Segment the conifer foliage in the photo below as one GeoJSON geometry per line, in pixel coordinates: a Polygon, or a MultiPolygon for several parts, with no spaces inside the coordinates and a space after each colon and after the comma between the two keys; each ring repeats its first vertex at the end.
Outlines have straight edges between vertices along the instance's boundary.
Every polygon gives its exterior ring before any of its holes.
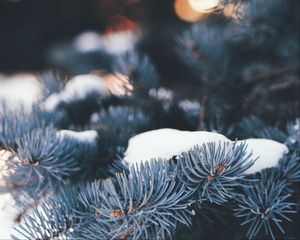
{"type": "Polygon", "coordinates": [[[15,200],[15,207],[20,210],[12,234],[13,239],[221,239],[299,239],[300,234],[297,224],[299,217],[300,148],[299,101],[296,89],[299,85],[299,11],[296,0],[225,0],[220,2],[215,12],[181,32],[174,34],[173,52],[183,66],[187,75],[196,80],[196,88],[190,87],[189,80],[181,83],[180,87],[166,76],[148,50],[141,47],[146,39],[141,33],[136,34],[139,44],[121,54],[107,52],[111,61],[109,68],[65,79],[59,74],[48,73],[37,76],[37,84],[41,90],[40,98],[28,109],[20,103],[18,107],[12,108],[10,101],[0,96],[0,153],[4,184],[0,188],[1,192],[9,192],[15,200]],[[193,131],[199,142],[190,141],[188,136],[183,142],[157,135],[155,146],[147,143],[139,149],[128,148],[138,134],[162,128],[172,128],[193,131]],[[130,162],[132,151],[153,153],[153,157],[130,162]],[[222,10],[230,4],[234,7],[232,16],[224,15],[222,10]],[[263,146],[265,139],[275,140],[263,146]],[[206,141],[207,131],[213,136],[206,141]]]}

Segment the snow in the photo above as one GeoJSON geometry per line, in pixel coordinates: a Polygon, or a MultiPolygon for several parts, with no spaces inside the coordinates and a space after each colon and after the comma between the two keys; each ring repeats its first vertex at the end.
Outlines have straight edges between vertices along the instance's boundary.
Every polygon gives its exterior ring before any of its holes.
{"type": "Polygon", "coordinates": [[[193,146],[197,145],[201,145],[208,142],[229,142],[230,140],[224,136],[220,134],[211,132],[201,131],[192,132],[190,131],[183,131],[172,129],[159,129],[139,134],[129,140],[129,144],[125,154],[124,160],[132,164],[137,163],[141,161],[143,162],[150,159],[155,158],[169,159],[175,155],[179,155],[183,152],[190,150],[193,146]]]}
{"type": "Polygon", "coordinates": [[[103,50],[110,54],[122,54],[133,49],[138,40],[138,34],[137,32],[126,30],[128,31],[120,31],[108,34],[102,35],[96,32],[92,32],[90,31],[81,33],[80,35],[75,38],[74,43],[74,47],[79,51],[84,53],[87,52],[95,51],[99,50],[103,50]]]}
{"type": "MultiPolygon", "coordinates": [[[[183,131],[172,129],[160,129],[139,134],[130,139],[128,147],[125,153],[124,160],[131,164],[143,162],[155,158],[167,160],[171,158],[175,155],[179,155],[184,152],[188,151],[196,145],[202,145],[206,143],[213,142],[217,144],[224,142],[235,143],[222,135],[214,132],[198,131],[193,132],[187,131],[183,131]]],[[[248,153],[252,152],[252,158],[254,159],[258,158],[252,167],[245,171],[244,174],[252,174],[260,171],[263,169],[271,167],[275,167],[284,154],[288,153],[288,149],[285,145],[275,141],[266,139],[247,139],[245,140],[236,141],[238,145],[245,141],[248,146],[247,149],[248,153]]]]}
{"type": "Polygon", "coordinates": [[[78,37],[75,38],[74,43],[75,48],[81,52],[86,52],[95,51],[101,49],[101,41],[100,36],[98,33],[94,32],[83,32],[85,33],[81,33],[78,37]]]}
{"type": "Polygon", "coordinates": [[[62,138],[62,139],[67,138],[71,139],[75,139],[79,142],[90,143],[96,143],[97,137],[98,139],[98,135],[97,131],[93,130],[89,130],[80,132],[76,132],[71,130],[61,130],[57,132],[58,136],[62,138]]]}
{"type": "Polygon", "coordinates": [[[133,49],[138,40],[138,33],[130,31],[120,31],[111,34],[107,34],[101,37],[101,42],[102,48],[106,50],[108,53],[115,54],[122,54],[133,49]]]}
{"type": "Polygon", "coordinates": [[[11,110],[16,110],[22,107],[26,112],[31,112],[33,104],[37,102],[41,99],[42,93],[42,87],[35,76],[31,74],[16,74],[14,75],[0,75],[0,101],[3,100],[8,104],[11,110]]]}
{"type": "MultiPolygon", "coordinates": [[[[14,205],[15,201],[10,193],[5,193],[1,191],[0,194],[0,239],[11,239],[10,235],[15,224],[14,220],[18,214],[18,212],[15,207],[14,205]]],[[[3,188],[6,186],[5,182],[3,178],[7,173],[6,169],[4,168],[5,164],[5,163],[11,155],[10,152],[4,150],[0,150],[0,187],[3,188]]]]}
{"type": "Polygon", "coordinates": [[[56,93],[55,93],[51,95],[46,99],[46,100],[44,104],[45,108],[47,111],[51,111],[55,110],[56,107],[62,100],[60,95],[56,93]]]}
{"type": "Polygon", "coordinates": [[[106,83],[103,79],[98,76],[89,74],[85,74],[83,75],[79,75],[71,79],[66,85],[63,91],[59,93],[55,93],[51,95],[45,100],[44,107],[46,111],[53,111],[57,106],[61,102],[68,103],[76,101],[84,100],[88,95],[93,94],[98,94],[99,97],[108,95],[109,91],[106,83]]]}
{"type": "Polygon", "coordinates": [[[17,214],[12,204],[14,201],[11,195],[12,194],[7,193],[5,194],[0,194],[0,239],[11,239],[10,235],[11,235],[13,227],[15,226],[14,220],[17,215],[17,214]]]}
{"type": "Polygon", "coordinates": [[[247,139],[243,141],[238,141],[238,143],[245,142],[246,142],[248,151],[252,151],[253,153],[252,158],[254,159],[258,158],[253,166],[248,169],[243,173],[246,174],[252,174],[260,171],[266,168],[275,167],[280,159],[286,154],[288,153],[288,149],[285,145],[280,143],[273,140],[265,139],[247,139]]]}
{"type": "Polygon", "coordinates": [[[105,82],[99,77],[94,75],[86,74],[84,75],[80,75],[75,77],[68,82],[65,87],[64,92],[64,96],[66,100],[74,100],[74,99],[78,100],[82,100],[90,93],[96,92],[100,94],[106,94],[108,90],[105,82]]]}

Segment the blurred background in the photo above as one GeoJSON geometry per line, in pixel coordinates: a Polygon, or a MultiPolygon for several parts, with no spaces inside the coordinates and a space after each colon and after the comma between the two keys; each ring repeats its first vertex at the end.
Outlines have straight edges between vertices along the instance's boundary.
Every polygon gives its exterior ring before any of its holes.
{"type": "Polygon", "coordinates": [[[299,1],[252,0],[89,0],[1,0],[0,8],[0,79],[8,79],[14,73],[38,73],[53,70],[64,76],[71,76],[99,71],[104,73],[117,71],[114,67],[116,57],[135,50],[149,57],[160,77],[160,86],[169,88],[184,99],[188,98],[195,99],[204,105],[209,91],[223,99],[227,99],[225,104],[223,100],[210,101],[209,106],[215,112],[206,114],[216,115],[215,106],[221,104],[227,105],[218,112],[227,112],[228,117],[223,118],[228,122],[237,121],[241,116],[254,114],[271,121],[279,114],[281,119],[290,120],[298,116],[299,100],[299,1]],[[218,82],[217,78],[232,85],[212,87],[208,82],[218,82]],[[241,110],[241,115],[236,117],[232,114],[241,110]],[[230,88],[235,94],[228,93],[230,88]],[[242,99],[239,103],[236,99],[242,99]]]}
{"type": "MultiPolygon", "coordinates": [[[[2,0],[0,3],[0,50],[1,54],[0,69],[3,72],[30,71],[38,71],[47,69],[51,67],[55,67],[71,73],[85,72],[96,67],[98,68],[106,65],[101,60],[99,56],[94,56],[94,66],[84,68],[75,70],[71,65],[76,63],[66,62],[68,54],[75,55],[80,58],[85,56],[79,56],[81,51],[88,50],[92,50],[96,48],[97,34],[104,34],[109,35],[113,33],[129,30],[142,30],[148,33],[147,39],[144,44],[146,48],[152,51],[154,56],[159,50],[159,46],[170,48],[170,42],[168,42],[168,37],[186,26],[185,22],[180,20],[175,12],[173,0],[160,1],[156,0],[68,0],[2,0]],[[81,44],[90,49],[81,49],[79,41],[83,41],[81,44]],[[155,34],[154,38],[150,35],[155,34]]],[[[117,42],[112,44],[111,48],[121,48],[119,45],[133,44],[133,42],[128,43],[124,43],[122,38],[117,42]]],[[[165,66],[171,65],[163,58],[165,66]]],[[[169,56],[168,60],[173,59],[169,56]]]]}

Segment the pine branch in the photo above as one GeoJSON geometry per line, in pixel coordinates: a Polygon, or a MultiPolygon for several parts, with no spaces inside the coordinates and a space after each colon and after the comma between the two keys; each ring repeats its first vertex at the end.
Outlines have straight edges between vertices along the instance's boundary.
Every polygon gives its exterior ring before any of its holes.
{"type": "Polygon", "coordinates": [[[12,236],[13,239],[32,239],[46,240],[55,239],[59,237],[61,239],[66,239],[73,234],[74,228],[78,223],[78,219],[74,218],[73,213],[73,209],[80,208],[76,200],[80,187],[76,188],[68,188],[61,192],[57,195],[48,197],[38,204],[38,206],[34,207],[31,212],[27,213],[25,217],[23,217],[20,224],[15,228],[15,232],[12,236]]]}
{"type": "Polygon", "coordinates": [[[280,176],[281,178],[287,180],[289,183],[298,182],[300,181],[300,157],[298,153],[293,153],[283,157],[279,162],[279,166],[280,176]]]}
{"type": "Polygon", "coordinates": [[[252,181],[248,183],[248,186],[243,188],[243,192],[240,196],[236,198],[237,204],[235,211],[236,216],[244,219],[242,225],[250,225],[247,232],[247,236],[251,239],[258,234],[263,227],[266,235],[271,236],[273,240],[277,239],[277,236],[274,232],[275,227],[279,229],[281,233],[285,233],[281,225],[284,220],[291,221],[287,216],[291,213],[295,213],[295,203],[292,203],[288,200],[291,195],[286,190],[288,186],[286,181],[281,181],[278,179],[271,173],[271,175],[264,171],[261,176],[259,181],[252,181]]]}
{"type": "MultiPolygon", "coordinates": [[[[249,159],[251,155],[246,155],[246,148],[244,144],[230,146],[209,144],[198,147],[183,155],[175,164],[170,161],[154,160],[131,167],[128,175],[124,173],[117,174],[115,179],[108,179],[101,182],[96,182],[83,188],[77,196],[73,196],[78,207],[72,212],[73,222],[79,222],[74,228],[74,237],[83,236],[87,239],[102,239],[108,237],[112,239],[160,239],[171,238],[177,225],[181,224],[190,225],[192,212],[189,207],[198,201],[199,207],[204,199],[212,202],[221,203],[226,199],[234,196],[234,187],[240,186],[238,179],[242,179],[242,172],[249,168],[254,162],[249,159]]],[[[58,230],[51,228],[42,231],[47,231],[47,236],[56,234],[58,230]]],[[[28,228],[34,228],[25,223],[27,227],[20,227],[24,229],[28,228]]],[[[50,211],[44,206],[43,211],[50,211]]]]}
{"type": "Polygon", "coordinates": [[[113,64],[112,68],[114,72],[123,74],[128,77],[130,82],[134,88],[132,93],[140,93],[141,95],[148,94],[149,90],[153,88],[157,88],[159,85],[159,76],[154,65],[151,62],[148,56],[139,54],[136,50],[132,50],[122,55],[117,57],[114,64],[113,64]]]}
{"type": "Polygon", "coordinates": [[[228,142],[223,144],[216,145],[215,143],[211,143],[198,147],[187,153],[184,153],[179,161],[179,165],[182,170],[182,177],[184,181],[191,185],[191,187],[196,189],[197,193],[197,199],[200,203],[207,200],[212,203],[222,204],[235,196],[235,191],[234,187],[240,185],[239,179],[243,179],[243,172],[252,166],[255,160],[256,159],[251,159],[251,154],[247,153],[247,146],[243,143],[239,145],[235,143],[233,144],[228,142]]]}
{"type": "Polygon", "coordinates": [[[7,183],[22,189],[26,188],[30,193],[29,195],[33,197],[37,194],[41,194],[48,188],[55,188],[67,183],[67,179],[65,178],[79,171],[79,165],[76,161],[76,155],[78,154],[78,150],[73,148],[74,144],[70,141],[63,141],[58,137],[54,128],[49,127],[44,129],[36,129],[24,134],[23,138],[17,139],[16,143],[18,147],[14,153],[15,157],[6,164],[11,174],[6,178],[7,183]]]}

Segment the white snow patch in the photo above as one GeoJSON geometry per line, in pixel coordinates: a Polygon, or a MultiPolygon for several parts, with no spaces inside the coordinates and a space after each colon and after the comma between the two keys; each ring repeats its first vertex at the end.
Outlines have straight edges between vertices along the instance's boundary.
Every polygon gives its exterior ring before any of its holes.
{"type": "Polygon", "coordinates": [[[0,194],[0,239],[12,239],[10,235],[11,235],[14,225],[15,227],[15,221],[13,220],[17,217],[18,213],[13,205],[14,201],[13,197],[8,193],[4,194],[0,194]]]}
{"type": "Polygon", "coordinates": [[[138,40],[138,33],[131,31],[121,31],[105,35],[101,37],[101,44],[103,49],[112,54],[121,54],[134,48],[134,47],[138,40]]]}
{"type": "Polygon", "coordinates": [[[121,54],[133,49],[135,45],[139,38],[138,32],[131,31],[127,30],[128,31],[121,31],[108,34],[102,35],[96,32],[84,32],[77,36],[74,41],[74,46],[78,51],[83,52],[87,52],[100,50],[104,50],[111,54],[121,54]]]}
{"type": "Polygon", "coordinates": [[[49,96],[46,100],[44,104],[46,110],[49,111],[53,111],[62,100],[59,94],[55,93],[53,93],[53,94],[49,96]]]}
{"type": "Polygon", "coordinates": [[[100,94],[106,94],[108,93],[108,89],[106,84],[104,80],[98,76],[87,74],[85,75],[80,75],[75,77],[68,82],[65,87],[64,92],[64,96],[66,100],[81,100],[83,99],[90,93],[96,92],[100,94]]]}
{"type": "Polygon", "coordinates": [[[37,102],[41,99],[42,93],[42,86],[34,75],[30,74],[17,74],[15,75],[0,75],[0,100],[4,100],[9,106],[10,110],[17,110],[21,108],[28,112],[31,112],[33,104],[37,102]]]}
{"type": "MultiPolygon", "coordinates": [[[[16,218],[19,212],[17,211],[15,205],[14,207],[15,202],[11,194],[2,192],[0,194],[0,239],[11,239],[10,235],[11,235],[13,227],[14,227],[15,223],[14,219],[16,218]]],[[[11,154],[9,151],[1,150],[0,151],[0,184],[1,188],[5,188],[6,187],[6,183],[4,179],[4,175],[5,176],[8,174],[5,165],[11,154]]]]}
{"type": "Polygon", "coordinates": [[[59,93],[55,93],[51,95],[46,99],[44,103],[44,107],[46,111],[53,111],[57,106],[61,102],[70,103],[70,102],[83,100],[90,94],[98,94],[100,97],[108,95],[109,93],[108,87],[105,81],[101,77],[94,75],[88,74],[83,75],[79,75],[71,79],[66,85],[63,91],[59,93]]]}
{"type": "Polygon", "coordinates": [[[63,139],[67,138],[72,139],[74,139],[78,141],[78,142],[91,143],[96,143],[96,138],[97,140],[98,135],[97,131],[93,130],[89,130],[80,132],[76,132],[71,130],[61,130],[57,132],[58,136],[63,139]]]}
{"type": "Polygon", "coordinates": [[[95,51],[99,49],[101,49],[101,41],[100,36],[98,33],[94,32],[83,32],[85,33],[81,33],[78,37],[75,38],[74,43],[75,48],[79,50],[81,52],[86,52],[95,51]]]}
{"type": "Polygon", "coordinates": [[[257,159],[254,164],[248,169],[243,173],[246,174],[251,174],[259,172],[264,169],[266,168],[275,167],[277,166],[278,162],[284,155],[288,153],[289,149],[285,145],[280,143],[273,140],[265,139],[247,139],[243,141],[238,141],[238,144],[244,141],[247,145],[247,149],[248,151],[252,151],[253,155],[252,156],[253,159],[257,159]]]}
{"type": "Polygon", "coordinates": [[[175,155],[179,155],[183,152],[190,150],[193,146],[197,145],[201,145],[205,143],[212,142],[230,142],[230,140],[221,134],[203,131],[198,131],[194,132],[190,131],[184,131],[172,129],[160,129],[139,134],[135,136],[129,140],[129,144],[125,154],[124,160],[132,164],[140,162],[144,162],[153,158],[157,158],[168,159],[175,155]]]}
{"type": "MultiPolygon", "coordinates": [[[[166,160],[170,159],[173,155],[178,155],[191,149],[196,145],[200,146],[206,143],[213,142],[217,144],[224,142],[235,143],[222,135],[214,132],[198,131],[193,132],[187,131],[183,131],[172,129],[160,129],[138,134],[129,140],[129,144],[125,154],[124,160],[131,164],[133,164],[147,161],[154,158],[158,158],[166,160]]],[[[285,145],[275,141],[266,139],[247,139],[236,142],[239,144],[246,141],[248,152],[253,154],[252,159],[258,158],[252,167],[244,172],[246,174],[252,174],[260,171],[263,169],[276,166],[278,162],[288,151],[288,149],[285,145]]]]}

